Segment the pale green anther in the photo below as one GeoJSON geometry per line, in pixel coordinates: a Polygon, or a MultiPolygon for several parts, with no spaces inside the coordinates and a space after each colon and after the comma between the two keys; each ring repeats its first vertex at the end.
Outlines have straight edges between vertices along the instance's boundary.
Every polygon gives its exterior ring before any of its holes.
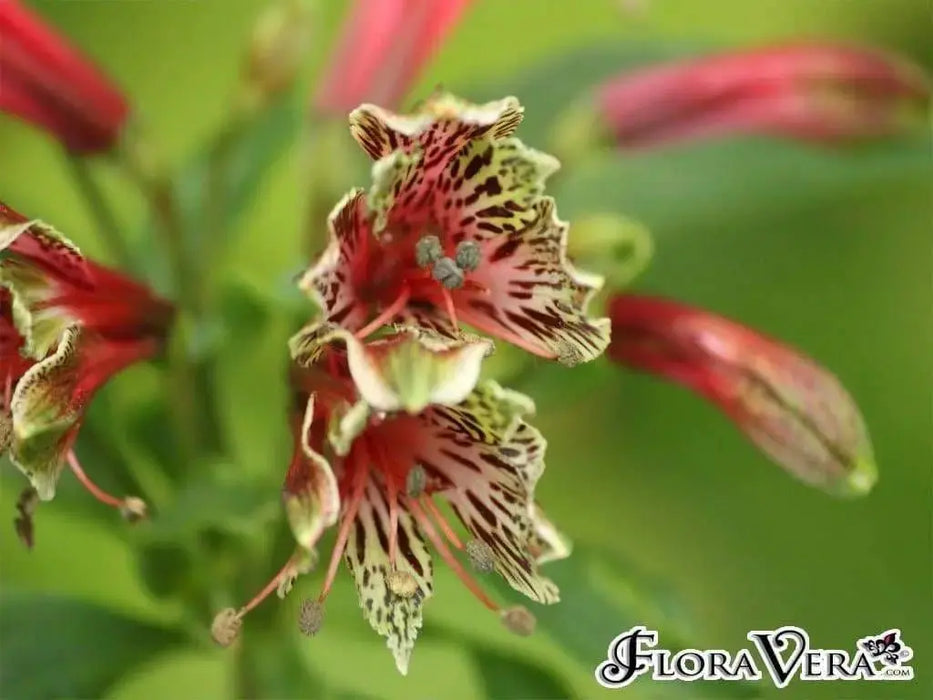
{"type": "Polygon", "coordinates": [[[426,484],[426,474],[424,468],[420,465],[416,463],[409,471],[406,478],[406,494],[412,498],[416,498],[423,494],[426,484]]]}
{"type": "Polygon", "coordinates": [[[472,566],[478,571],[482,573],[491,573],[495,568],[495,556],[490,546],[485,542],[479,539],[472,539],[467,542],[465,546],[466,553],[470,560],[472,566]]]}
{"type": "Polygon", "coordinates": [[[481,252],[478,244],[473,241],[463,241],[457,245],[455,253],[455,263],[463,270],[469,272],[475,270],[479,265],[481,258],[481,252]]]}
{"type": "Polygon", "coordinates": [[[432,272],[434,279],[441,283],[446,289],[456,289],[461,287],[464,281],[464,274],[455,261],[448,257],[441,257],[434,265],[432,272]]]}
{"type": "Polygon", "coordinates": [[[386,576],[386,584],[388,589],[396,596],[403,598],[410,598],[415,595],[418,589],[418,585],[416,580],[409,572],[400,570],[392,570],[386,576]]]}
{"type": "Polygon", "coordinates": [[[418,240],[415,247],[416,264],[422,269],[426,269],[439,260],[443,255],[443,250],[438,236],[432,235],[425,235],[418,240]]]}
{"type": "Polygon", "coordinates": [[[322,626],[324,617],[324,611],[323,607],[318,601],[311,599],[305,599],[300,606],[298,622],[299,629],[305,636],[313,636],[319,631],[322,626]]]}

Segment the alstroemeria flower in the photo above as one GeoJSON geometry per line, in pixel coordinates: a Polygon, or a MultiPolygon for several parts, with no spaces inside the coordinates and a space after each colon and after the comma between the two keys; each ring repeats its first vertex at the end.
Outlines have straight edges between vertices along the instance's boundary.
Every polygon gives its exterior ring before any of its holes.
{"type": "Polygon", "coordinates": [[[147,288],[113,271],[83,258],[77,248],[47,224],[29,220],[0,203],[0,284],[13,298],[4,315],[4,329],[12,325],[18,336],[8,342],[16,344],[17,355],[35,362],[17,377],[11,354],[4,352],[2,374],[17,378],[8,401],[12,424],[9,449],[12,460],[30,480],[41,500],[53,499],[57,482],[66,460],[78,477],[98,499],[123,509],[137,509],[136,503],[106,495],[87,480],[72,450],[88,401],[102,384],[127,365],[155,356],[163,346],[173,314],[172,305],[152,295],[147,288]]]}
{"type": "Polygon", "coordinates": [[[613,340],[606,354],[624,365],[657,374],[686,386],[716,404],[755,445],[792,474],[807,483],[842,496],[863,495],[875,484],[877,473],[868,431],[856,404],[837,378],[808,358],[785,345],[720,316],[667,299],[627,294],[613,297],[608,308],[613,325],[613,340]]]}
{"type": "Polygon", "coordinates": [[[115,144],[130,112],[121,92],[63,38],[17,0],[0,0],[0,111],[11,113],[49,132],[71,151],[84,154],[107,150],[115,144]]]}
{"type": "Polygon", "coordinates": [[[401,116],[367,104],[351,113],[351,133],[375,162],[371,192],[353,191],[334,209],[329,221],[331,243],[300,284],[320,305],[327,320],[363,336],[386,323],[396,322],[428,328],[454,338],[460,321],[536,354],[573,364],[595,358],[605,349],[609,338],[609,319],[592,320],[585,315],[588,302],[603,280],[577,272],[565,257],[568,226],[557,219],[554,200],[542,195],[545,179],[559,167],[557,161],[510,136],[522,119],[522,109],[515,97],[475,106],[443,93],[431,97],[414,116],[401,116]]]}
{"type": "Polygon", "coordinates": [[[373,102],[394,107],[410,88],[423,66],[437,50],[445,36],[453,29],[471,0],[357,0],[344,27],[314,100],[314,107],[320,112],[342,116],[363,102],[373,102]]]}
{"type": "MultiPolygon", "coordinates": [[[[486,607],[499,614],[510,630],[530,634],[534,619],[525,608],[500,608],[466,570],[451,549],[463,549],[478,570],[499,572],[515,589],[541,604],[558,601],[558,587],[538,573],[537,562],[566,556],[570,549],[532,499],[535,485],[544,468],[545,439],[523,419],[533,411],[531,400],[491,382],[477,383],[481,360],[490,347],[488,341],[450,341],[413,329],[364,344],[349,333],[324,323],[307,327],[291,343],[296,362],[292,380],[304,418],[296,421],[296,450],[285,481],[284,496],[290,523],[301,549],[312,550],[327,527],[338,526],[338,533],[318,603],[306,603],[303,623],[309,633],[316,633],[322,611],[320,606],[331,587],[341,558],[345,559],[356,582],[365,618],[385,638],[400,671],[406,673],[415,639],[422,624],[422,603],[433,594],[432,563],[424,538],[486,607]],[[434,500],[446,501],[473,539],[463,543],[434,500]]],[[[233,617],[238,619],[275,586],[271,586],[233,617]]],[[[295,575],[290,563],[277,578],[295,575]]]]}
{"type": "Polygon", "coordinates": [[[75,324],[113,339],[130,339],[149,336],[164,337],[173,316],[173,305],[155,296],[147,288],[117,272],[83,257],[77,247],[52,227],[38,220],[29,220],[0,202],[0,282],[11,289],[15,297],[14,318],[25,340],[24,354],[36,359],[43,358],[56,347],[65,329],[75,324]]]}
{"type": "Polygon", "coordinates": [[[870,47],[822,42],[799,43],[738,50],[644,67],[622,73],[598,86],[590,98],[569,109],[557,132],[561,154],[579,151],[605,139],[630,149],[739,133],[763,133],[825,143],[833,143],[880,137],[927,125],[931,92],[930,79],[920,67],[899,56],[870,47]]]}

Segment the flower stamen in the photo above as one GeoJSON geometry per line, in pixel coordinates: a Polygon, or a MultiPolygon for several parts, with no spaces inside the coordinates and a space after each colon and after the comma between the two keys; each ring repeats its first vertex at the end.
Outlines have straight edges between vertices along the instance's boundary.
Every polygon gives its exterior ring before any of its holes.
{"type": "Polygon", "coordinates": [[[145,517],[146,513],[146,503],[137,497],[118,498],[106,492],[96,485],[87,475],[81,466],[75,453],[72,449],[67,455],[68,464],[78,480],[93,497],[106,505],[118,509],[127,521],[135,522],[145,517]]]}
{"type": "Polygon", "coordinates": [[[432,517],[450,543],[458,550],[462,550],[465,547],[433,500],[428,496],[422,496],[420,501],[427,511],[432,517]]]}
{"type": "Polygon", "coordinates": [[[324,601],[333,583],[341,559],[360,505],[368,478],[368,467],[358,460],[357,465],[358,470],[354,473],[355,481],[340,528],[332,553],[322,590],[318,598],[319,604],[324,601]]]}
{"type": "Polygon", "coordinates": [[[457,316],[453,299],[448,288],[443,287],[441,291],[448,316],[454,329],[458,329],[459,327],[457,316]]]}
{"type": "Polygon", "coordinates": [[[408,302],[411,294],[410,288],[404,284],[397,298],[376,317],[369,323],[355,333],[356,338],[362,339],[391,321],[405,306],[408,302]]]}
{"type": "Polygon", "coordinates": [[[398,490],[392,477],[389,475],[386,481],[389,511],[389,558],[390,564],[394,569],[398,548],[398,525],[399,515],[398,490]]]}
{"type": "Polygon", "coordinates": [[[494,602],[464,568],[460,562],[452,553],[438,533],[417,500],[406,498],[406,503],[411,513],[415,517],[422,529],[441,557],[474,595],[479,600],[490,610],[496,613],[500,613],[500,606],[494,602]]]}

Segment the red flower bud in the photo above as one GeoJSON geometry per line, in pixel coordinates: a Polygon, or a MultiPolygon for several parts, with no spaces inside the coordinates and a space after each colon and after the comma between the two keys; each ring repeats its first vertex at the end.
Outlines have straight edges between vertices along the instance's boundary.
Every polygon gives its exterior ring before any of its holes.
{"type": "Polygon", "coordinates": [[[471,0],[357,0],[346,23],[314,101],[315,108],[325,114],[344,115],[364,102],[371,102],[387,108],[394,108],[409,89],[427,60],[436,52],[445,37],[460,18],[471,0]]]}
{"type": "Polygon", "coordinates": [[[128,107],[121,93],[84,57],[38,17],[15,0],[0,0],[0,111],[15,115],[47,131],[73,152],[87,154],[106,150],[113,146],[127,117],[128,107]]]}
{"type": "Polygon", "coordinates": [[[624,73],[598,87],[594,104],[578,105],[565,118],[558,135],[568,149],[592,143],[594,132],[630,148],[737,133],[761,133],[831,143],[891,135],[925,122],[931,91],[929,78],[920,67],[880,50],[839,44],[801,43],[730,52],[689,60],[677,61],[624,73]]]}
{"type": "Polygon", "coordinates": [[[832,374],[787,346],[719,316],[666,299],[625,294],[614,297],[609,304],[613,338],[607,352],[613,360],[633,368],[657,374],[688,387],[718,405],[759,448],[801,480],[839,495],[857,495],[869,491],[876,479],[875,464],[867,430],[855,402],[832,374]]]}

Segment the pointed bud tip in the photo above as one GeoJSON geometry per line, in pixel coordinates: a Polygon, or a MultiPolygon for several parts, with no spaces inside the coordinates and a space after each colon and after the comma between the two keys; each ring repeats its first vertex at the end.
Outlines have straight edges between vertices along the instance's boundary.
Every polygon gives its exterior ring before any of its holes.
{"type": "Polygon", "coordinates": [[[316,600],[310,599],[305,599],[301,604],[299,611],[298,626],[302,634],[311,637],[316,635],[323,625],[324,617],[324,609],[322,604],[316,600]]]}
{"type": "Polygon", "coordinates": [[[223,647],[228,647],[238,638],[242,623],[242,619],[238,611],[232,608],[227,608],[218,612],[213,621],[211,627],[211,633],[212,637],[217,644],[223,647]]]}
{"type": "Polygon", "coordinates": [[[872,456],[856,458],[854,468],[835,490],[836,494],[843,497],[855,498],[866,496],[873,488],[878,480],[878,472],[876,464],[872,456]]]}
{"type": "Polygon", "coordinates": [[[500,614],[501,619],[505,627],[511,632],[520,636],[529,636],[534,632],[536,625],[536,618],[528,609],[521,605],[517,605],[503,610],[500,614]]]}

